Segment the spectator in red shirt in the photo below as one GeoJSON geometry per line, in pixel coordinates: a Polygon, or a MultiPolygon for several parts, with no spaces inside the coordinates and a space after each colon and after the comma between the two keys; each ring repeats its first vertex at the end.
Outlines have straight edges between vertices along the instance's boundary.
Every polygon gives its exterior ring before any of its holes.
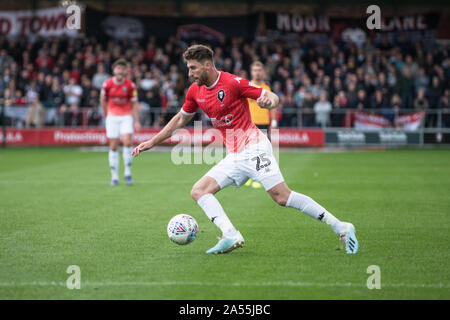
{"type": "Polygon", "coordinates": [[[13,102],[12,100],[12,104],[18,106],[22,106],[26,105],[26,101],[24,96],[23,95],[21,90],[19,89],[18,88],[15,92],[13,102]]]}
{"type": "Polygon", "coordinates": [[[45,49],[44,48],[41,52],[41,53],[37,58],[35,62],[36,68],[38,69],[42,67],[50,68],[49,69],[49,70],[53,69],[54,65],[54,61],[52,57],[49,56],[47,50],[45,49]]]}

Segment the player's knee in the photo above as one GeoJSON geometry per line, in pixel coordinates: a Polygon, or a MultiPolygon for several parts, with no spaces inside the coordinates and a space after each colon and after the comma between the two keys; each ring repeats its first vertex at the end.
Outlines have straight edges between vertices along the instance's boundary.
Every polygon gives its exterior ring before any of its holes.
{"type": "Polygon", "coordinates": [[[123,145],[126,147],[131,147],[132,145],[132,138],[130,137],[125,137],[123,141],[123,145]]]}
{"type": "Polygon", "coordinates": [[[282,206],[286,206],[286,204],[288,200],[290,192],[286,191],[287,192],[280,192],[274,191],[276,192],[271,192],[271,195],[273,199],[278,205],[282,206]]]}
{"type": "Polygon", "coordinates": [[[280,206],[286,206],[286,205],[288,198],[283,195],[280,195],[278,196],[274,199],[276,203],[280,206]]]}
{"type": "Polygon", "coordinates": [[[194,201],[198,201],[205,193],[203,190],[195,186],[191,189],[190,195],[191,193],[191,196],[194,201]]]}

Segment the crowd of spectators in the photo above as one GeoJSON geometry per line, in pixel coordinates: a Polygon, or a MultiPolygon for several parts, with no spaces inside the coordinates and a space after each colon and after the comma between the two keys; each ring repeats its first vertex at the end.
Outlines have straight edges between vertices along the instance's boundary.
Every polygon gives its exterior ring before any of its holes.
{"type": "MultiPolygon", "coordinates": [[[[370,41],[359,47],[354,44],[337,42],[330,38],[327,44],[318,45],[304,37],[295,41],[249,42],[241,38],[228,38],[226,45],[214,46],[216,68],[248,78],[250,64],[257,59],[263,62],[266,69],[267,82],[280,98],[279,120],[282,127],[343,126],[346,109],[375,111],[392,121],[398,112],[430,110],[443,110],[443,116],[438,118],[434,112],[426,117],[426,126],[450,126],[449,115],[445,113],[450,110],[450,45],[423,46],[420,42],[411,43],[401,38],[395,45],[390,44],[387,38],[376,46],[370,41]]],[[[25,123],[15,123],[28,127],[49,125],[64,126],[101,126],[103,116],[99,101],[100,90],[103,82],[111,76],[111,64],[121,56],[130,62],[129,77],[137,84],[141,121],[144,126],[161,127],[181,108],[189,84],[186,67],[181,58],[185,45],[172,37],[168,39],[147,38],[140,41],[86,38],[38,38],[33,41],[25,37],[20,39],[8,39],[0,37],[0,96],[6,106],[27,106],[25,123]]],[[[196,118],[207,120],[205,115],[199,113],[196,118]]]]}

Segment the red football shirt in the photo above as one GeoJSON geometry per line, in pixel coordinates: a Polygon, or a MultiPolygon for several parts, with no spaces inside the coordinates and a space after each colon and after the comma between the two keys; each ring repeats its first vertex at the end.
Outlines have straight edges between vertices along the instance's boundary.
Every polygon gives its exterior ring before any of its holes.
{"type": "Polygon", "coordinates": [[[102,87],[101,94],[103,98],[107,99],[108,103],[108,115],[132,115],[132,108],[131,101],[137,101],[137,94],[136,87],[133,82],[125,78],[121,83],[117,83],[114,77],[112,77],[105,81],[102,87]]]}
{"type": "Polygon", "coordinates": [[[199,107],[206,113],[211,120],[214,127],[220,131],[222,135],[224,144],[229,152],[234,153],[240,152],[247,145],[258,141],[260,132],[253,122],[251,118],[248,102],[248,98],[256,100],[264,94],[264,89],[254,86],[247,80],[241,77],[222,71],[220,72],[216,82],[209,87],[203,85],[199,86],[194,82],[190,87],[187,93],[181,112],[187,115],[191,115],[195,113],[199,107]]]}

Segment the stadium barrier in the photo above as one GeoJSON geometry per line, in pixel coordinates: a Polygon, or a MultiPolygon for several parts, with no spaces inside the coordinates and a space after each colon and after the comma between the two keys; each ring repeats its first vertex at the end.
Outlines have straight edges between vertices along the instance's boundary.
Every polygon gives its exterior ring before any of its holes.
{"type": "MultiPolygon", "coordinates": [[[[407,129],[422,127],[435,128],[450,127],[450,109],[442,108],[431,108],[427,110],[402,109],[396,110],[389,108],[376,109],[368,108],[357,110],[350,108],[333,108],[328,115],[329,123],[316,123],[316,112],[311,108],[305,108],[286,106],[278,109],[280,123],[288,127],[302,128],[309,127],[345,127],[364,126],[364,125],[385,127],[401,125],[407,129]]],[[[12,126],[19,127],[24,124],[27,115],[28,105],[11,105],[9,106],[4,106],[4,112],[5,120],[12,126]]],[[[150,114],[155,118],[161,115],[169,114],[173,115],[178,112],[178,108],[147,107],[140,110],[141,123],[148,125],[150,114]]],[[[80,107],[81,118],[80,126],[89,126],[89,115],[93,108],[87,107],[80,107]]],[[[62,115],[54,108],[44,108],[45,112],[45,122],[54,121],[62,115]]],[[[102,110],[97,110],[102,114],[102,110]]]]}
{"type": "Polygon", "coordinates": [[[402,109],[395,110],[391,108],[374,109],[369,108],[358,110],[351,108],[336,108],[331,110],[327,115],[328,123],[316,123],[316,112],[311,108],[307,109],[294,107],[284,107],[279,109],[280,115],[280,124],[297,127],[316,127],[327,128],[331,127],[340,128],[373,128],[379,129],[393,127],[402,128],[408,130],[414,130],[420,128],[450,128],[450,109],[430,109],[426,110],[402,109]]]}
{"type": "MultiPolygon", "coordinates": [[[[402,109],[394,110],[390,108],[378,109],[368,108],[360,110],[356,110],[352,108],[334,108],[330,111],[328,116],[329,120],[327,124],[323,123],[316,123],[316,112],[311,108],[302,108],[286,106],[278,109],[280,124],[287,127],[302,128],[319,127],[323,128],[328,127],[334,127],[338,128],[345,127],[354,127],[375,126],[384,127],[401,126],[409,130],[415,128],[450,128],[450,109],[442,108],[431,108],[427,110],[402,109]]],[[[18,127],[23,126],[27,115],[28,105],[12,105],[10,106],[4,106],[4,113],[5,119],[11,126],[18,127]]],[[[140,114],[141,122],[145,125],[149,126],[150,114],[156,119],[161,115],[169,114],[173,115],[178,112],[178,108],[172,108],[150,107],[141,109],[140,114]]],[[[85,127],[89,125],[89,115],[92,109],[88,107],[80,107],[81,118],[80,126],[85,127]]],[[[45,122],[49,122],[49,120],[56,120],[60,113],[58,113],[56,108],[45,108],[45,122]]],[[[102,113],[101,109],[97,110],[102,113]]]]}
{"type": "MultiPolygon", "coordinates": [[[[358,130],[350,128],[299,129],[279,128],[277,139],[280,147],[310,147],[333,146],[421,146],[427,144],[450,144],[450,129],[421,129],[413,131],[389,129],[377,130],[358,130]]],[[[0,140],[9,146],[49,146],[106,145],[107,141],[105,130],[101,128],[52,128],[30,129],[6,128],[0,135],[0,140]]],[[[165,145],[187,144],[216,145],[221,145],[222,141],[216,141],[210,129],[203,129],[200,138],[195,132],[194,128],[185,128],[169,139],[165,141],[165,145]]],[[[134,134],[133,142],[137,144],[149,139],[156,135],[161,129],[153,128],[146,128],[134,134]]]]}
{"type": "MultiPolygon", "coordinates": [[[[285,121],[290,115],[294,116],[289,128],[283,126],[287,122],[280,120],[279,143],[280,147],[323,146],[361,146],[368,145],[391,146],[437,144],[450,144],[450,128],[444,128],[443,124],[447,126],[450,115],[446,109],[432,109],[425,112],[415,112],[411,109],[403,109],[391,115],[391,121],[383,120],[383,114],[381,110],[366,109],[359,111],[352,109],[341,109],[333,110],[330,114],[330,122],[328,126],[315,124],[311,127],[304,126],[303,120],[307,117],[311,120],[315,116],[314,111],[297,108],[284,108],[280,111],[285,121]],[[429,128],[430,123],[435,126],[429,128]]],[[[5,119],[9,119],[10,124],[19,124],[25,119],[27,106],[1,106],[3,127],[0,139],[3,145],[39,146],[50,145],[103,145],[107,143],[106,135],[102,127],[87,127],[89,108],[81,108],[83,119],[81,127],[45,127],[37,129],[26,129],[15,127],[5,127],[5,119]]],[[[152,137],[161,129],[153,128],[146,128],[134,135],[134,143],[139,143],[152,137]]],[[[204,133],[209,129],[203,129],[202,145],[211,143],[209,135],[204,133]]],[[[173,145],[179,143],[179,136],[169,140],[165,143],[173,145]]],[[[194,142],[193,128],[186,128],[192,137],[186,138],[194,142]]],[[[162,112],[162,108],[152,108],[156,111],[162,112]]]]}
{"type": "MultiPolygon", "coordinates": [[[[84,145],[103,145],[107,144],[107,140],[105,130],[100,128],[59,128],[27,129],[7,128],[4,133],[0,134],[0,139],[6,141],[6,145],[21,146],[84,145]]],[[[323,146],[325,142],[325,135],[323,130],[319,129],[280,129],[278,135],[279,145],[283,147],[298,147],[303,146],[316,147],[323,146]]],[[[222,141],[216,141],[213,134],[212,129],[202,129],[200,138],[194,128],[186,128],[181,130],[169,139],[165,141],[165,145],[173,145],[181,143],[195,143],[204,145],[215,144],[222,145],[222,141]]],[[[133,143],[138,144],[153,137],[162,129],[151,128],[147,128],[133,134],[133,143]]]]}
{"type": "Polygon", "coordinates": [[[326,145],[352,146],[379,145],[387,146],[392,145],[398,146],[401,145],[419,145],[423,144],[422,134],[419,132],[410,132],[403,130],[388,130],[372,131],[348,129],[325,129],[325,139],[326,145]]]}

